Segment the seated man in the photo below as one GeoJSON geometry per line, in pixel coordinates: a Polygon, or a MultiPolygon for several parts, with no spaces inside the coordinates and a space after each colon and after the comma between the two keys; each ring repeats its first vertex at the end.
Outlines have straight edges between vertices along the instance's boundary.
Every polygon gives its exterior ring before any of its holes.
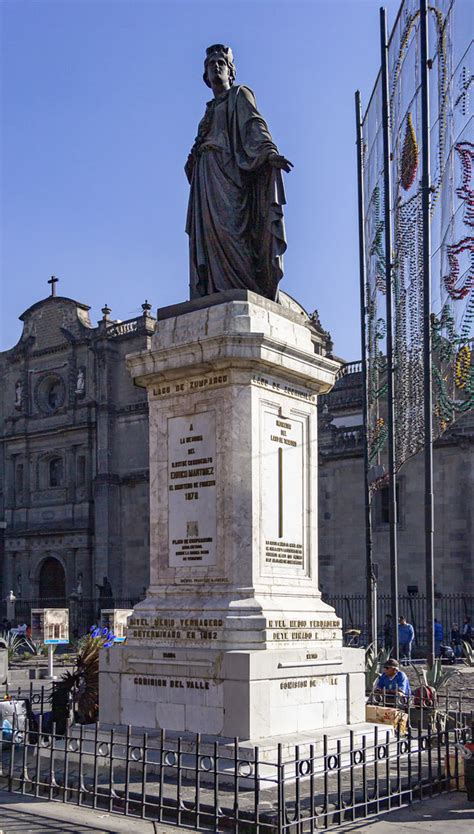
{"type": "Polygon", "coordinates": [[[399,668],[399,664],[397,660],[390,658],[385,665],[383,673],[379,677],[376,683],[375,692],[378,693],[384,692],[389,695],[391,701],[397,700],[395,696],[401,695],[407,697],[411,696],[411,690],[409,681],[407,675],[399,668]]]}

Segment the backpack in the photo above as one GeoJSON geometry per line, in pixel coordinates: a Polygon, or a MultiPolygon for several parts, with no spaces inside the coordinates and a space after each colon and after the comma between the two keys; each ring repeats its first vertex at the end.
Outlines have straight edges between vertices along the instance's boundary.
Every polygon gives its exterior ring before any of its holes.
{"type": "Polygon", "coordinates": [[[437,696],[435,690],[428,686],[422,685],[415,690],[413,697],[413,701],[414,705],[419,707],[422,706],[426,708],[433,707],[437,704],[437,696]]]}

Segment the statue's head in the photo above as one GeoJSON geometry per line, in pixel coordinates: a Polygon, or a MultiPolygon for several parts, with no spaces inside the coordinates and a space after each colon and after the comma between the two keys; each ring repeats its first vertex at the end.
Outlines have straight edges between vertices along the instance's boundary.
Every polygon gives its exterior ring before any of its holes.
{"type": "Polygon", "coordinates": [[[206,57],[204,63],[204,68],[203,79],[207,86],[212,87],[208,77],[208,65],[211,58],[218,57],[223,58],[227,65],[229,72],[229,76],[230,86],[234,83],[236,75],[236,69],[231,48],[222,44],[214,44],[206,49],[206,57]]]}

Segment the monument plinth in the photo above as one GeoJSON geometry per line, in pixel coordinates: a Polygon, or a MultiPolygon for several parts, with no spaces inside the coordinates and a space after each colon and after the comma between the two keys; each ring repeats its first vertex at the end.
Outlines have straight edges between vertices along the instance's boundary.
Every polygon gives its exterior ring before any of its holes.
{"type": "Polygon", "coordinates": [[[246,290],[233,290],[160,310],[151,350],[128,356],[128,366],[136,384],[148,390],[150,431],[150,585],[146,599],[134,608],[125,646],[108,649],[100,661],[100,721],[252,739],[358,723],[364,720],[364,652],[342,647],[341,623],[333,609],[322,601],[318,586],[317,511],[317,395],[331,390],[339,364],[316,351],[308,321],[297,306],[292,310],[246,290]]]}

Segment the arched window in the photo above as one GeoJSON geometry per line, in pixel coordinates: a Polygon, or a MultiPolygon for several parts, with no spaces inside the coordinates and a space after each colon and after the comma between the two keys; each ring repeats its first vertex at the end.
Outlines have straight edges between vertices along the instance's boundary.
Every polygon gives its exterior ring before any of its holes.
{"type": "Polygon", "coordinates": [[[59,457],[54,457],[49,462],[49,487],[58,487],[62,485],[63,479],[63,460],[59,457]]]}

